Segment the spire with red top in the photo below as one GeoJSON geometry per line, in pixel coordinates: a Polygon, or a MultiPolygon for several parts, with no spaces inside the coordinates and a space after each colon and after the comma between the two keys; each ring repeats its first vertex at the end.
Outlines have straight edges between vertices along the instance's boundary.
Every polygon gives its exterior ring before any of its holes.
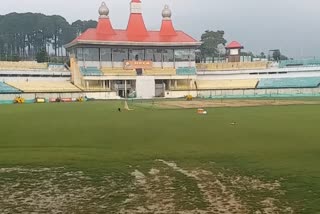
{"type": "Polygon", "coordinates": [[[145,25],[142,14],[142,9],[141,4],[142,4],[140,0],[132,0],[130,4],[130,16],[127,28],[127,32],[129,36],[145,36],[149,33],[148,32],[145,25]]]}
{"type": "Polygon", "coordinates": [[[108,7],[107,7],[105,2],[103,2],[99,9],[99,13],[100,15],[99,20],[97,26],[97,33],[99,34],[112,35],[116,34],[113,28],[109,18],[109,11],[108,7]]]}
{"type": "Polygon", "coordinates": [[[177,35],[176,31],[175,30],[171,19],[172,13],[168,5],[165,5],[165,6],[162,12],[163,20],[162,19],[162,24],[160,32],[161,37],[162,36],[173,36],[177,35]]]}

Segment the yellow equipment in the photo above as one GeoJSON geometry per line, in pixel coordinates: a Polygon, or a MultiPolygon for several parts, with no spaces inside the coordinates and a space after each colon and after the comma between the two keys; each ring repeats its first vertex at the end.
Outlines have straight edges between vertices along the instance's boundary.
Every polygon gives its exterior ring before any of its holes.
{"type": "Polygon", "coordinates": [[[20,97],[16,97],[14,100],[14,103],[18,104],[22,104],[25,103],[25,99],[19,96],[20,97]]]}

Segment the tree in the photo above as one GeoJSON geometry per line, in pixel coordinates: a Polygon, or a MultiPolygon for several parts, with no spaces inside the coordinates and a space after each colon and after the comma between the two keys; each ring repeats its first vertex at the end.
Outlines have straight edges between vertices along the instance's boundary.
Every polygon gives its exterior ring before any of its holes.
{"type": "Polygon", "coordinates": [[[261,59],[265,59],[266,57],[265,53],[263,52],[261,52],[260,57],[261,59]]]}
{"type": "Polygon", "coordinates": [[[273,59],[278,62],[279,60],[280,62],[281,54],[280,50],[274,50],[273,53],[273,59]]]}
{"type": "Polygon", "coordinates": [[[48,59],[48,57],[49,59],[48,54],[45,49],[42,49],[41,51],[37,53],[36,57],[36,61],[39,63],[42,63],[50,61],[48,59]]]}
{"type": "Polygon", "coordinates": [[[249,56],[253,58],[256,56],[250,51],[248,52],[243,52],[242,50],[241,55],[242,56],[249,56]]]}
{"type": "Polygon", "coordinates": [[[286,56],[281,54],[280,59],[281,60],[287,60],[290,59],[286,56]]]}
{"type": "Polygon", "coordinates": [[[200,48],[201,54],[202,59],[206,60],[206,57],[214,57],[219,55],[218,45],[219,46],[221,44],[225,46],[226,42],[227,42],[224,38],[224,31],[211,31],[207,30],[203,35],[202,33],[201,40],[202,44],[200,48]]]}
{"type": "Polygon", "coordinates": [[[73,22],[71,25],[75,31],[77,35],[79,35],[84,32],[88,29],[91,28],[95,28],[97,25],[97,21],[92,20],[86,21],[76,20],[78,21],[73,22]]]}
{"type": "Polygon", "coordinates": [[[80,33],[91,27],[96,27],[97,22],[92,20],[88,21],[83,21],[79,20],[71,25],[67,22],[65,18],[56,15],[52,16],[48,16],[38,13],[12,13],[2,16],[0,14],[0,60],[16,60],[20,58],[25,60],[27,59],[34,60],[38,54],[44,50],[48,53],[54,51],[54,56],[62,56],[64,52],[63,49],[63,45],[68,43],[71,41],[80,33]]]}

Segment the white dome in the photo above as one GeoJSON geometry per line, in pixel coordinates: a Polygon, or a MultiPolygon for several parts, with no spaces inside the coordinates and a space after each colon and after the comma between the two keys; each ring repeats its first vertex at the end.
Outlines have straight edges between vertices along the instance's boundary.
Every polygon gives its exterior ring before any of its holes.
{"type": "Polygon", "coordinates": [[[100,17],[104,18],[102,17],[108,17],[109,13],[109,10],[105,2],[103,2],[100,7],[99,10],[100,17]]]}
{"type": "Polygon", "coordinates": [[[172,13],[168,5],[165,5],[165,6],[162,12],[162,15],[164,19],[171,19],[172,13]]]}

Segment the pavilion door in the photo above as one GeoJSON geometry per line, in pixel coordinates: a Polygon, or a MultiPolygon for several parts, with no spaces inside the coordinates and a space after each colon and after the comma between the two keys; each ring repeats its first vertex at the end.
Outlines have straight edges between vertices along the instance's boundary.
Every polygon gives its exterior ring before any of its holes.
{"type": "Polygon", "coordinates": [[[162,82],[158,83],[158,81],[156,81],[155,90],[155,96],[158,97],[164,97],[165,95],[165,84],[162,82]]]}

